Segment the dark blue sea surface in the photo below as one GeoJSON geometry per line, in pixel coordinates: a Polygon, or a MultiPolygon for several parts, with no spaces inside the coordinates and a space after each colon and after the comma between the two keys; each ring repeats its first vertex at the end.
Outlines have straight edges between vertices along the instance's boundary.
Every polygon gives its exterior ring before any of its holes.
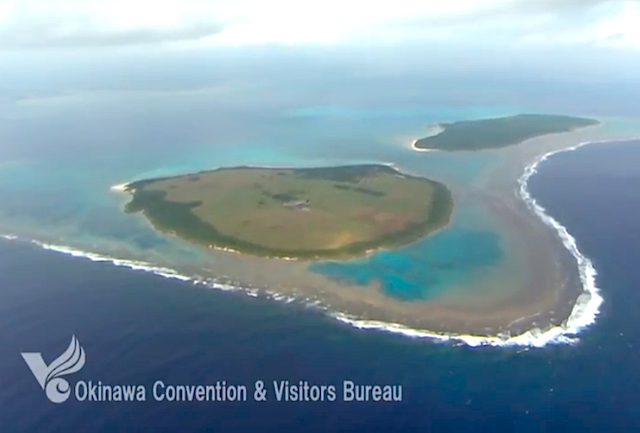
{"type": "Polygon", "coordinates": [[[582,252],[594,261],[605,302],[597,323],[582,335],[575,346],[548,346],[542,349],[504,348],[475,348],[410,339],[385,333],[355,330],[305,306],[283,304],[211,289],[47,251],[25,242],[0,240],[0,432],[83,432],[296,431],[348,431],[529,432],[638,431],[640,427],[640,329],[637,312],[640,305],[640,231],[637,226],[640,219],[640,143],[588,145],[576,151],[557,154],[539,166],[539,173],[530,180],[530,190],[542,205],[575,236],[582,252]],[[67,378],[72,386],[80,380],[114,384],[142,384],[150,390],[156,379],[169,384],[208,384],[224,380],[228,384],[249,384],[249,403],[157,403],[149,392],[146,402],[77,402],[73,397],[61,404],[50,403],[22,358],[20,352],[41,352],[47,364],[61,354],[74,334],[86,352],[85,368],[67,378]],[[251,402],[254,381],[304,380],[312,384],[341,385],[345,379],[361,384],[402,384],[402,402],[377,403],[329,402],[277,402],[272,392],[267,402],[251,402]]]}

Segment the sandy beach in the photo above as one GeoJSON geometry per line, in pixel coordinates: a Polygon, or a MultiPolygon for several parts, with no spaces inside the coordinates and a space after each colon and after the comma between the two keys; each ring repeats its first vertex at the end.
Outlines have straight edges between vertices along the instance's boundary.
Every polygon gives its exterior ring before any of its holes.
{"type": "Polygon", "coordinates": [[[114,192],[127,192],[128,183],[123,183],[121,184],[117,184],[110,187],[110,190],[114,192]]]}
{"type": "MultiPolygon", "coordinates": [[[[206,259],[185,263],[164,262],[165,266],[174,267],[183,275],[198,275],[199,280],[210,279],[212,287],[231,287],[251,294],[262,293],[274,299],[296,300],[304,305],[311,306],[355,327],[390,331],[416,337],[461,340],[471,345],[485,344],[500,345],[510,344],[543,345],[551,341],[570,341],[572,336],[595,320],[602,300],[594,283],[595,272],[587,258],[582,256],[575,246],[574,239],[552,220],[545,221],[524,187],[526,178],[535,171],[535,165],[544,155],[584,143],[605,140],[613,141],[634,138],[640,134],[618,133],[602,125],[566,133],[543,136],[506,148],[481,151],[495,161],[470,183],[450,184],[456,207],[478,206],[490,217],[492,230],[500,234],[504,258],[499,264],[478,272],[472,287],[467,283],[449,287],[438,297],[424,301],[404,301],[387,296],[375,280],[367,285],[356,285],[333,279],[311,270],[308,263],[265,258],[241,256],[236,253],[203,248],[206,259]]],[[[115,192],[126,191],[127,183],[110,187],[115,192]]],[[[430,153],[416,152],[416,158],[431,158],[430,153]]],[[[466,152],[455,152],[456,157],[464,161],[466,152]]]]}
{"type": "Polygon", "coordinates": [[[412,150],[419,152],[434,152],[437,150],[433,149],[428,149],[420,148],[416,147],[416,143],[420,140],[418,139],[414,139],[411,143],[412,144],[410,146],[412,150]]]}
{"type": "Polygon", "coordinates": [[[419,137],[412,140],[410,146],[411,149],[418,152],[435,152],[437,149],[428,149],[420,148],[416,146],[417,142],[422,139],[438,135],[444,131],[444,127],[439,124],[435,124],[430,126],[425,134],[419,137]]]}
{"type": "Polygon", "coordinates": [[[383,329],[396,332],[443,338],[478,338],[499,343],[511,336],[518,338],[531,338],[532,332],[538,337],[546,332],[549,339],[577,332],[574,324],[593,321],[600,301],[585,291],[584,269],[579,268],[574,252],[570,251],[556,229],[543,222],[521,195],[521,180],[526,169],[544,154],[592,141],[629,139],[634,136],[610,133],[598,126],[572,132],[539,137],[508,148],[489,150],[500,162],[471,185],[460,187],[453,192],[459,200],[473,200],[480,203],[494,219],[505,240],[503,247],[508,258],[504,263],[478,277],[473,292],[467,287],[452,287],[443,297],[426,302],[405,302],[385,296],[375,282],[368,286],[346,285],[309,271],[304,265],[252,258],[241,258],[242,264],[229,262],[229,275],[236,275],[244,281],[256,281],[280,293],[301,297],[322,306],[342,320],[359,327],[383,329]],[[582,300],[577,309],[589,310],[580,317],[574,315],[579,296],[582,300]]]}

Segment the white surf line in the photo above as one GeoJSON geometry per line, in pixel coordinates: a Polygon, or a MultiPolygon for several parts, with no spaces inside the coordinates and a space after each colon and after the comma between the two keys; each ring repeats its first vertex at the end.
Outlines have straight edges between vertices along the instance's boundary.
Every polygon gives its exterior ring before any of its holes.
{"type": "Polygon", "coordinates": [[[556,230],[564,246],[574,257],[578,266],[580,278],[583,286],[583,292],[578,298],[570,315],[561,327],[563,335],[574,335],[596,322],[603,300],[599,293],[599,289],[596,285],[595,277],[597,273],[590,259],[586,257],[579,251],[575,238],[568,233],[567,229],[556,220],[547,214],[545,209],[531,196],[527,188],[529,179],[535,174],[540,163],[545,161],[551,156],[559,153],[573,151],[592,142],[584,142],[577,145],[567,148],[546,153],[526,169],[524,174],[519,181],[520,185],[520,195],[527,204],[542,220],[548,226],[556,230]]]}
{"type": "Polygon", "coordinates": [[[107,262],[119,267],[125,267],[136,271],[140,271],[153,274],[164,278],[190,282],[196,285],[203,285],[209,288],[227,291],[234,291],[245,290],[242,287],[229,284],[225,284],[212,281],[199,276],[189,276],[178,273],[176,270],[166,267],[156,266],[147,262],[141,261],[121,259],[113,257],[81,250],[72,247],[41,242],[33,239],[31,243],[47,250],[72,256],[72,257],[86,259],[95,262],[107,262]]]}
{"type": "MultiPolygon", "coordinates": [[[[576,344],[579,340],[575,336],[595,322],[603,300],[595,283],[596,271],[591,261],[578,250],[575,239],[554,219],[545,213],[545,209],[532,198],[527,189],[528,180],[535,174],[540,163],[557,153],[572,151],[589,144],[630,141],[637,138],[607,140],[584,142],[574,146],[549,152],[539,157],[528,167],[518,181],[520,188],[520,195],[530,208],[549,226],[557,231],[564,245],[576,259],[584,291],[578,298],[569,316],[563,324],[543,331],[538,328],[533,328],[518,335],[500,334],[493,336],[439,332],[412,328],[401,324],[362,319],[343,313],[324,308],[327,313],[339,321],[359,329],[365,329],[389,332],[413,338],[421,338],[445,342],[457,341],[472,347],[485,346],[497,346],[501,347],[520,346],[541,348],[549,344],[576,344]]],[[[44,243],[34,240],[33,243],[45,249],[100,262],[109,262],[115,265],[153,273],[160,276],[204,285],[210,288],[226,291],[241,291],[252,297],[257,297],[263,292],[273,300],[289,303],[300,298],[278,294],[272,291],[264,291],[199,279],[180,274],[172,269],[154,266],[145,262],[119,259],[98,254],[86,252],[69,247],[44,243]]],[[[18,239],[12,235],[0,235],[6,239],[18,239]]],[[[313,301],[308,306],[319,306],[321,301],[313,301]]]]}
{"type": "MultiPolygon", "coordinates": [[[[395,333],[410,337],[426,338],[444,341],[460,341],[470,346],[480,346],[484,345],[501,346],[517,345],[541,347],[547,343],[540,340],[536,330],[532,330],[518,337],[501,336],[491,337],[468,335],[449,334],[411,328],[404,325],[379,321],[369,321],[356,318],[346,314],[333,312],[328,309],[324,309],[328,314],[341,322],[346,323],[356,328],[381,330],[395,333]]],[[[259,297],[262,291],[254,288],[245,288],[229,284],[222,284],[207,280],[198,279],[180,274],[173,269],[151,265],[146,262],[120,259],[100,254],[88,252],[71,247],[46,243],[32,240],[32,243],[44,249],[78,258],[82,258],[96,262],[107,262],[119,267],[124,267],[134,270],[148,272],[166,278],[187,281],[214,289],[226,291],[241,291],[251,297],[259,297]]],[[[264,291],[265,295],[274,300],[289,303],[295,301],[296,297],[282,295],[272,291],[264,291]]],[[[316,300],[308,306],[318,306],[322,303],[316,300]]],[[[562,341],[569,343],[573,341],[562,341]]]]}
{"type": "Polygon", "coordinates": [[[545,209],[536,202],[527,189],[529,179],[535,174],[540,163],[545,161],[551,156],[559,153],[573,151],[583,146],[590,144],[629,141],[633,139],[620,140],[616,139],[584,142],[570,147],[552,151],[537,158],[525,171],[518,181],[520,188],[520,196],[534,213],[540,217],[545,224],[555,229],[561,239],[563,244],[576,260],[583,289],[583,293],[578,298],[569,316],[561,325],[550,328],[544,331],[539,328],[533,328],[521,334],[513,336],[507,334],[492,336],[483,336],[468,334],[442,333],[419,329],[414,329],[400,324],[360,319],[343,313],[334,313],[334,317],[343,322],[360,329],[371,329],[400,334],[414,338],[422,338],[443,341],[459,341],[472,347],[483,346],[520,346],[543,347],[549,344],[574,344],[579,341],[575,336],[596,322],[603,300],[595,281],[597,273],[591,261],[579,251],[575,238],[570,235],[565,227],[546,213],[545,209]]]}
{"type": "Polygon", "coordinates": [[[140,261],[120,259],[95,253],[88,252],[66,246],[45,243],[33,240],[32,243],[39,246],[44,249],[61,253],[78,258],[84,258],[96,262],[108,262],[120,267],[126,267],[134,270],[138,270],[152,273],[166,278],[170,278],[185,281],[193,281],[193,277],[182,275],[170,268],[155,266],[146,262],[140,261]]]}

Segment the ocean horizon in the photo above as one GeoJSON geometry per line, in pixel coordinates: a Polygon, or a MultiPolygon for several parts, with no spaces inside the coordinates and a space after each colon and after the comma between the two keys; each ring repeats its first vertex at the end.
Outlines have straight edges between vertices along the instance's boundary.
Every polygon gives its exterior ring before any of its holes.
{"type": "Polygon", "coordinates": [[[185,0],[181,2],[79,0],[0,0],[0,433],[119,432],[298,432],[576,433],[640,431],[640,329],[637,325],[640,279],[640,169],[640,61],[640,0],[387,2],[287,0],[185,0]]]}

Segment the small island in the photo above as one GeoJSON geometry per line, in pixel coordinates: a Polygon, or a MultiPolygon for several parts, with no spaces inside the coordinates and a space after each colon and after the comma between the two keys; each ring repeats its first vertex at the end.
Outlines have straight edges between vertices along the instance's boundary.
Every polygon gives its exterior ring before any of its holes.
{"type": "Polygon", "coordinates": [[[570,131],[589,126],[598,125],[598,121],[591,119],[557,115],[520,114],[515,116],[448,123],[441,123],[442,131],[435,135],[417,140],[414,144],[414,148],[421,150],[470,151],[505,147],[518,144],[529,139],[543,135],[570,131]]]}
{"type": "Polygon", "coordinates": [[[133,182],[123,188],[134,196],[125,208],[128,213],[142,212],[156,229],[209,248],[224,249],[260,256],[306,260],[356,257],[380,248],[392,248],[407,244],[447,225],[452,214],[453,202],[451,193],[445,185],[426,178],[411,176],[385,165],[353,165],[349,166],[318,168],[269,168],[247,167],[224,168],[192,174],[133,182]]]}

